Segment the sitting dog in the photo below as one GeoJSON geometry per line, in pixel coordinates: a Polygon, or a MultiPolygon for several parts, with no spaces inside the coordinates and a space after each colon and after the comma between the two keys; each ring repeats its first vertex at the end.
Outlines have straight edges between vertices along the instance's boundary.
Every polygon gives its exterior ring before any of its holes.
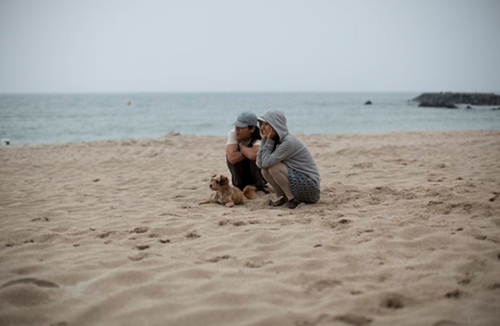
{"type": "Polygon", "coordinates": [[[215,191],[211,199],[201,202],[198,204],[218,203],[223,205],[227,207],[232,207],[235,205],[243,204],[244,198],[251,199],[254,197],[256,188],[255,186],[246,186],[242,191],[238,188],[234,186],[229,185],[229,180],[227,176],[221,175],[213,175],[210,183],[209,188],[215,191]]]}

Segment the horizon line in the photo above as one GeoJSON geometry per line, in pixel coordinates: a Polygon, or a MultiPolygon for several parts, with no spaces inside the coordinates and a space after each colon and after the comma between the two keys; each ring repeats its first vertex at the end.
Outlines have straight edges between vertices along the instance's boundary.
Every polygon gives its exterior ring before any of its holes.
{"type": "Polygon", "coordinates": [[[428,90],[424,91],[404,91],[400,90],[396,91],[372,91],[366,90],[360,91],[348,90],[335,90],[327,91],[323,90],[313,91],[296,90],[276,91],[264,91],[259,91],[26,91],[4,92],[0,91],[0,95],[76,95],[93,94],[97,95],[102,94],[122,94],[126,95],[131,94],[258,94],[277,94],[306,93],[314,94],[315,93],[369,93],[373,94],[382,93],[456,93],[479,94],[500,94],[500,92],[476,91],[452,91],[448,90],[444,91],[432,91],[428,90]]]}

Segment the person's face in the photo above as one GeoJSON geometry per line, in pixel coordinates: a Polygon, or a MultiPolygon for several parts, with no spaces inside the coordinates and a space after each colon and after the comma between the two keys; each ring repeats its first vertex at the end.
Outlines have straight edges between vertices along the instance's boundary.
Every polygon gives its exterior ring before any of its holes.
{"type": "Polygon", "coordinates": [[[267,122],[262,121],[260,124],[260,129],[262,134],[266,136],[269,136],[273,130],[272,126],[267,122]]]}
{"type": "Polygon", "coordinates": [[[236,137],[238,141],[247,141],[251,139],[252,132],[254,131],[255,127],[241,127],[235,126],[235,131],[236,137]]]}

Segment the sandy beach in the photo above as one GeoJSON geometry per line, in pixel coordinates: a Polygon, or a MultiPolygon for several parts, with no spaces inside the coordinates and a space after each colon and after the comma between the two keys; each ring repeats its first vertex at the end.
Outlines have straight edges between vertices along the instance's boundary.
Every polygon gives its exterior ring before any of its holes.
{"type": "Polygon", "coordinates": [[[274,195],[261,193],[241,206],[230,208],[215,204],[197,205],[212,195],[208,185],[212,174],[228,174],[224,154],[225,137],[170,134],[158,139],[105,141],[27,146],[0,146],[0,325],[284,325],[301,326],[324,325],[424,325],[435,326],[500,325],[500,131],[451,131],[447,132],[409,132],[366,134],[299,135],[314,155],[322,177],[322,197],[318,204],[310,205],[301,204],[295,210],[268,207],[267,203],[274,195]]]}

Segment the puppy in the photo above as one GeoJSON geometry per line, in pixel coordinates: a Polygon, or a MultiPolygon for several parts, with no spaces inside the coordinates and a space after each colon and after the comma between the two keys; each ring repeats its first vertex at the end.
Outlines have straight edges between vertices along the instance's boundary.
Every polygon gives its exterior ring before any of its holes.
{"type": "Polygon", "coordinates": [[[256,188],[253,186],[246,186],[242,191],[238,188],[234,186],[229,185],[229,180],[227,176],[221,175],[213,175],[210,183],[209,188],[215,191],[211,199],[201,202],[198,204],[218,203],[223,205],[227,207],[232,207],[235,205],[243,204],[244,198],[251,199],[254,197],[256,188]]]}

